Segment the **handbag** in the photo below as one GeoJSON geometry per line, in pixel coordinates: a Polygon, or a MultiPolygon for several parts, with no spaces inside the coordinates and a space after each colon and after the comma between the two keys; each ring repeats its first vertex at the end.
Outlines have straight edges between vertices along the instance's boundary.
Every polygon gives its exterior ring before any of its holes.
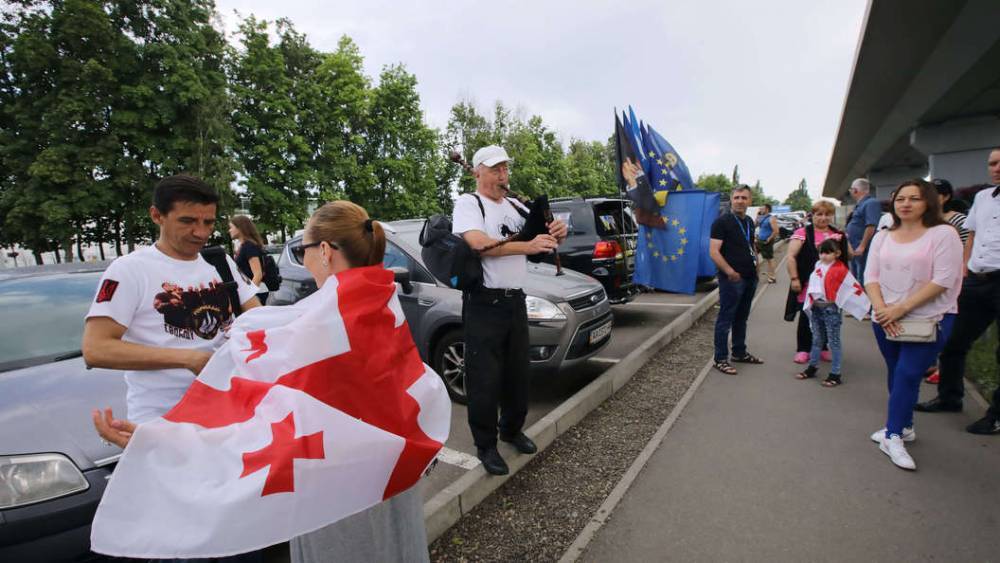
{"type": "Polygon", "coordinates": [[[937,339],[938,322],[933,320],[925,319],[917,319],[905,320],[896,321],[899,327],[899,334],[896,336],[892,336],[886,333],[887,340],[898,342],[921,343],[935,343],[937,339]]]}

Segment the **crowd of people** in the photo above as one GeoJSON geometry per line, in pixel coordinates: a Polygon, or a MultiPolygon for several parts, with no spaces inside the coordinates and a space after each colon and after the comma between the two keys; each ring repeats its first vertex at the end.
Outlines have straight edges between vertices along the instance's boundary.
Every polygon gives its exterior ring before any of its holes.
{"type": "MultiPolygon", "coordinates": [[[[822,385],[833,388],[843,383],[841,330],[844,307],[857,310],[862,286],[867,297],[857,317],[871,320],[876,344],[887,368],[888,403],[885,426],[870,436],[895,465],[910,470],[917,468],[904,443],[914,441],[913,412],[960,412],[963,408],[965,360],[974,342],[994,323],[1000,323],[1000,146],[989,151],[987,166],[991,186],[977,192],[967,216],[947,179],[904,181],[893,190],[885,217],[867,179],[857,178],[849,188],[856,205],[843,232],[832,225],[836,207],[824,199],[813,204],[810,224],[793,232],[788,248],[789,295],[784,316],[787,321],[798,319],[794,362],[808,365],[795,376],[802,380],[816,377],[821,359],[833,364],[822,385]],[[938,384],[938,395],[927,402],[917,403],[923,379],[938,384]],[[849,275],[857,282],[858,292],[836,292],[849,275]]],[[[715,369],[730,376],[738,373],[733,363],[764,363],[746,351],[746,334],[751,300],[757,286],[757,268],[774,241],[768,206],[761,209],[756,235],[745,216],[751,192],[741,185],[733,191],[731,210],[714,221],[711,234],[711,256],[719,270],[720,307],[715,330],[715,369]],[[731,331],[732,355],[728,348],[731,331]]],[[[1000,434],[1000,388],[996,390],[986,415],[966,427],[973,434],[1000,434]]],[[[774,271],[764,263],[763,276],[770,282],[774,271]]]]}
{"type": "MultiPolygon", "coordinates": [[[[1000,147],[991,151],[987,167],[995,187],[978,192],[967,216],[955,210],[953,187],[945,181],[910,180],[897,186],[890,199],[891,225],[879,230],[880,208],[866,181],[859,179],[850,186],[858,204],[844,232],[833,226],[834,206],[823,199],[812,206],[811,223],[793,232],[788,249],[789,292],[785,320],[798,320],[794,361],[806,365],[797,378],[815,378],[822,360],[832,362],[824,386],[841,385],[843,350],[840,336],[843,312],[850,309],[831,288],[854,275],[870,300],[874,338],[887,366],[888,405],[885,426],[870,436],[898,467],[916,469],[903,443],[914,440],[913,411],[946,412],[962,410],[965,358],[973,342],[1000,317],[1000,147]],[[927,369],[940,362],[939,396],[918,405],[918,391],[927,369]]],[[[180,399],[222,340],[237,313],[263,305],[263,240],[250,219],[240,215],[229,219],[229,234],[241,244],[234,260],[226,256],[222,272],[199,254],[215,228],[218,193],[198,178],[182,175],[163,179],[155,189],[150,215],[161,231],[156,244],[115,261],[106,269],[86,321],[82,350],[89,366],[126,370],[128,419],[118,418],[109,410],[93,412],[94,426],[102,438],[124,448],[138,424],[163,415],[180,399]],[[210,321],[197,318],[208,302],[215,304],[210,321]],[[219,276],[234,280],[236,292],[226,293],[219,276]]],[[[482,256],[483,284],[463,292],[469,424],[481,462],[488,474],[505,475],[509,469],[497,449],[497,439],[508,442],[522,455],[538,450],[523,430],[528,403],[527,319],[523,286],[528,255],[554,251],[566,235],[566,225],[557,220],[531,241],[500,244],[504,230],[517,230],[524,220],[520,203],[506,196],[512,158],[498,145],[480,149],[472,159],[477,191],[457,198],[452,229],[482,256]]],[[[759,222],[747,217],[752,191],[741,185],[732,192],[731,211],[719,217],[711,227],[710,256],[719,269],[719,309],[714,338],[714,367],[724,374],[737,375],[735,364],[763,364],[746,348],[747,323],[758,280],[758,262],[772,260],[777,228],[767,206],[759,222]]],[[[403,553],[426,552],[419,495],[403,494],[359,519],[349,519],[292,540],[294,561],[324,560],[334,557],[383,557],[391,546],[403,553]]],[[[351,268],[380,264],[387,244],[381,225],[355,204],[341,201],[325,204],[310,217],[301,242],[293,250],[320,286],[331,276],[351,268]]],[[[998,389],[987,414],[967,428],[975,434],[1000,434],[1000,393],[998,389]]],[[[768,283],[774,280],[774,263],[763,273],[768,283]]],[[[257,561],[260,553],[240,556],[236,560],[257,561]]]]}

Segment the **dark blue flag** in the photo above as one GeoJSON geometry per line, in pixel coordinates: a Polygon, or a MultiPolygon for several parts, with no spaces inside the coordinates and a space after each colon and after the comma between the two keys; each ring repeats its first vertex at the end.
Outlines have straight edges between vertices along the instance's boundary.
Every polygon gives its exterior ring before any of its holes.
{"type": "MultiPolygon", "coordinates": [[[[650,184],[654,193],[664,191],[670,192],[679,189],[681,185],[675,176],[671,175],[670,169],[666,165],[664,152],[658,151],[651,137],[652,128],[646,130],[642,130],[642,136],[643,144],[647,150],[646,154],[650,169],[649,174],[650,184]]],[[[666,200],[658,198],[658,202],[666,200]]]]}
{"type": "Polygon", "coordinates": [[[718,217],[720,213],[720,194],[717,192],[704,192],[706,196],[703,215],[702,226],[702,231],[700,237],[701,245],[700,258],[698,272],[698,277],[714,277],[717,273],[717,267],[711,259],[709,253],[711,226],[718,217]]]}
{"type": "Polygon", "coordinates": [[[623,126],[616,113],[615,129],[616,151],[616,174],[621,192],[633,202],[636,219],[640,224],[656,227],[663,225],[659,215],[659,206],[650,187],[648,178],[643,171],[637,149],[633,142],[633,134],[623,126]],[[634,170],[635,176],[633,180],[626,179],[623,168],[634,170]]]}
{"type": "Polygon", "coordinates": [[[701,261],[703,224],[707,197],[705,192],[698,190],[686,190],[670,194],[665,206],[661,210],[661,215],[666,224],[666,229],[656,229],[640,226],[634,278],[636,283],[667,291],[690,294],[694,292],[701,261]]]}
{"type": "Polygon", "coordinates": [[[674,184],[674,190],[686,189],[684,190],[696,189],[691,177],[689,170],[681,157],[674,149],[670,143],[651,127],[649,127],[649,136],[648,145],[659,155],[655,162],[661,169],[665,170],[664,174],[668,174],[672,177],[674,184]]]}

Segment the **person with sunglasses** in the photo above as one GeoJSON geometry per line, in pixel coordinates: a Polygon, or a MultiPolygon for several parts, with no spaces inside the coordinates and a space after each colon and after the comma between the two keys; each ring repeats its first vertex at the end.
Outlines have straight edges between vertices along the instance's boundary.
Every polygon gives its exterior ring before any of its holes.
{"type": "MultiPolygon", "coordinates": [[[[313,532],[294,538],[290,541],[291,561],[297,563],[336,561],[429,561],[422,500],[418,487],[413,487],[381,504],[313,532]]],[[[380,223],[371,219],[365,209],[349,201],[334,201],[321,206],[308,220],[301,242],[290,248],[291,253],[311,274],[318,287],[322,287],[331,277],[351,269],[379,265],[383,262],[386,245],[385,233],[380,223]]]]}

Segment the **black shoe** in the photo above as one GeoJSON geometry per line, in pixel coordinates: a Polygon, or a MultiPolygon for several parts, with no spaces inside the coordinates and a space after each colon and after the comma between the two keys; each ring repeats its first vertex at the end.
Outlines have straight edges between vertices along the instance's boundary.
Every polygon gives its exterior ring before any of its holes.
{"type": "Polygon", "coordinates": [[[522,432],[516,435],[516,436],[509,438],[502,436],[499,438],[503,441],[512,444],[516,450],[522,454],[533,454],[537,452],[537,447],[533,441],[522,432]]]}
{"type": "Polygon", "coordinates": [[[507,475],[509,472],[509,468],[495,447],[486,449],[478,448],[477,455],[487,472],[493,475],[507,475]]]}
{"type": "Polygon", "coordinates": [[[1000,434],[1000,418],[988,413],[987,415],[966,427],[967,432],[975,434],[986,435],[991,435],[1000,434]]]}
{"type": "Polygon", "coordinates": [[[961,412],[963,408],[962,402],[948,402],[942,401],[938,396],[933,399],[922,403],[917,403],[914,408],[915,411],[932,413],[937,412],[961,412]]]}

